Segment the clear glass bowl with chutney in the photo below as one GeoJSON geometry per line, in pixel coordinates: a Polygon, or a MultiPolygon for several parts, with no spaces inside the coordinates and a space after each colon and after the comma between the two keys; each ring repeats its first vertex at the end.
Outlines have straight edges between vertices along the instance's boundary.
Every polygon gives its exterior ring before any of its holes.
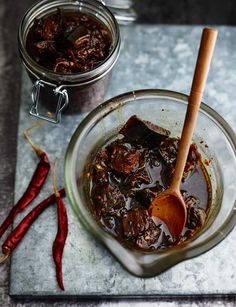
{"type": "Polygon", "coordinates": [[[185,115],[188,96],[180,93],[164,90],[147,89],[126,93],[108,100],[94,110],[83,120],[74,133],[68,146],[65,158],[65,181],[67,195],[76,215],[89,232],[102,242],[105,246],[127,270],[136,276],[147,277],[155,276],[176,264],[180,262],[202,254],[212,248],[225,238],[236,224],[236,189],[235,185],[236,179],[236,136],[225,120],[206,104],[202,103],[193,140],[199,151],[211,185],[211,196],[209,200],[207,217],[203,225],[195,234],[179,244],[164,249],[152,250],[137,249],[124,244],[110,233],[106,231],[94,217],[89,189],[89,168],[93,159],[95,151],[113,137],[117,137],[121,128],[131,116],[135,115],[144,120],[149,121],[171,131],[171,136],[176,137],[180,136],[185,115]]]}

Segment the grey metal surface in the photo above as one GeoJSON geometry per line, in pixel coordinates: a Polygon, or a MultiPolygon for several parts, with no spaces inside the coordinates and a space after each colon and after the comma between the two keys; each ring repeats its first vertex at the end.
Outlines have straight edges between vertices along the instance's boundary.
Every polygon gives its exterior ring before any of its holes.
{"type": "MultiPolygon", "coordinates": [[[[65,293],[59,290],[56,285],[54,267],[51,254],[51,247],[56,231],[56,212],[55,207],[49,208],[35,223],[12,257],[10,283],[10,294],[16,297],[55,296],[65,296],[96,295],[100,296],[137,295],[169,295],[236,294],[236,251],[235,247],[236,237],[235,229],[222,243],[204,255],[177,265],[171,269],[157,277],[149,279],[143,279],[132,276],[123,269],[109,253],[88,234],[77,221],[66,200],[69,216],[70,229],[63,260],[65,288],[65,293]]],[[[113,96],[129,90],[144,88],[164,88],[187,93],[189,92],[201,31],[201,27],[181,26],[153,26],[137,25],[122,29],[122,50],[117,64],[115,68],[107,97],[113,96]]],[[[205,93],[204,100],[226,118],[229,124],[236,130],[235,118],[236,114],[235,104],[236,98],[235,86],[236,82],[236,54],[232,52],[236,46],[236,28],[220,27],[216,50],[205,93]]],[[[34,154],[21,136],[23,129],[31,124],[34,120],[27,115],[27,110],[30,99],[30,82],[23,73],[19,128],[15,192],[16,201],[23,191],[37,162],[34,154]]],[[[52,162],[57,157],[61,158],[61,167],[63,163],[63,157],[66,146],[74,130],[84,115],[64,116],[61,126],[55,126],[47,124],[32,133],[33,140],[46,150],[52,162]]],[[[36,204],[53,190],[50,176],[46,185],[36,204]]],[[[59,175],[58,185],[63,185],[63,178],[59,175]]],[[[16,219],[17,223],[23,215],[16,219]]],[[[26,209],[24,215],[30,210],[26,209]]]]}

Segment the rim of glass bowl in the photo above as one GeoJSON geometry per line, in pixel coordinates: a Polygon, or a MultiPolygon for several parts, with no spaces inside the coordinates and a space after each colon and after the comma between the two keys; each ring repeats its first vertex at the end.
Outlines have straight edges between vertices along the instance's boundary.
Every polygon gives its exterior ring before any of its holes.
{"type": "Polygon", "coordinates": [[[26,49],[25,44],[26,31],[27,31],[35,18],[42,14],[42,11],[46,12],[49,10],[58,6],[69,5],[78,5],[82,1],[69,0],[71,1],[61,0],[55,0],[51,1],[47,0],[40,0],[35,3],[26,11],[21,20],[18,31],[18,43],[20,53],[25,64],[30,71],[34,74],[38,74],[52,79],[56,81],[58,77],[63,79],[65,77],[67,81],[74,81],[74,79],[78,78],[85,83],[93,81],[93,77],[100,78],[112,69],[118,58],[120,50],[120,33],[119,26],[116,19],[110,10],[101,2],[93,0],[88,0],[93,7],[99,6],[102,7],[103,13],[112,21],[114,25],[115,34],[115,39],[113,43],[113,47],[111,51],[104,61],[98,66],[91,70],[87,72],[82,73],[78,73],[64,74],[52,71],[40,65],[35,61],[31,58],[26,49]]]}
{"type": "MultiPolygon", "coordinates": [[[[75,159],[72,158],[78,153],[74,151],[78,138],[82,136],[84,128],[90,123],[95,121],[96,122],[102,117],[121,106],[134,100],[149,98],[157,98],[165,97],[177,99],[179,103],[187,104],[188,96],[184,94],[177,92],[161,89],[143,89],[122,94],[112,98],[104,102],[87,115],[79,125],[73,134],[66,151],[64,167],[66,193],[71,205],[79,219],[89,232],[96,236],[111,252],[120,262],[120,260],[112,251],[106,243],[107,242],[112,239],[117,241],[114,237],[100,227],[93,218],[92,215],[86,214],[85,210],[78,208],[77,202],[81,202],[79,193],[77,189],[75,173],[72,173],[75,168],[75,159]]],[[[226,220],[216,232],[206,239],[194,246],[188,246],[188,243],[184,243],[179,246],[176,246],[169,249],[160,250],[151,252],[153,254],[165,256],[171,254],[171,262],[164,268],[166,269],[182,261],[199,255],[207,251],[222,241],[230,232],[236,224],[236,200],[234,203],[234,210],[232,210],[226,220]]],[[[233,150],[235,157],[236,155],[236,136],[233,130],[221,116],[202,101],[200,110],[216,124],[221,129],[228,140],[233,150]]],[[[150,251],[145,253],[150,255],[150,251]]],[[[126,250],[132,251],[125,247],[126,250]]],[[[128,270],[130,269],[125,266],[128,270]]]]}

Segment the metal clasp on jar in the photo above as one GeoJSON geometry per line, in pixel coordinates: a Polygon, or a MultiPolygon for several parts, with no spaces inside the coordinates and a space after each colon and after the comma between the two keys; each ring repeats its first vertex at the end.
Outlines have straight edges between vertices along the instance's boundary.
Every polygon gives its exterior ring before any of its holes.
{"type": "Polygon", "coordinates": [[[65,88],[65,85],[62,85],[58,86],[54,84],[41,80],[37,80],[34,84],[32,90],[31,96],[32,100],[32,104],[29,112],[31,115],[36,117],[56,124],[60,122],[61,120],[61,114],[62,112],[68,104],[69,103],[69,99],[67,91],[65,88]],[[57,104],[55,112],[55,114],[52,114],[48,115],[49,112],[45,114],[39,112],[40,95],[41,89],[46,85],[53,88],[52,89],[53,95],[59,96],[58,97],[57,104]]]}

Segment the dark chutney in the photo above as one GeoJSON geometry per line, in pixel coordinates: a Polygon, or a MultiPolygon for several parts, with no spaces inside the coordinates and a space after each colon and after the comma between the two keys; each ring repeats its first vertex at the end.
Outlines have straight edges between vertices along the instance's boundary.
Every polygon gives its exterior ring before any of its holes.
{"type": "Polygon", "coordinates": [[[90,16],[79,13],[65,12],[59,9],[58,12],[42,18],[34,20],[34,23],[29,30],[26,41],[26,49],[30,56],[35,61],[41,66],[55,72],[64,74],[83,73],[91,70],[95,68],[108,57],[111,49],[112,41],[111,35],[105,26],[90,16]]]}
{"type": "Polygon", "coordinates": [[[109,143],[97,152],[90,169],[90,196],[92,200],[92,212],[106,230],[116,237],[120,242],[134,248],[149,250],[166,248],[181,242],[191,237],[204,223],[208,212],[211,195],[211,187],[208,177],[201,161],[201,157],[195,144],[191,145],[181,184],[181,191],[187,207],[187,221],[179,242],[174,241],[167,227],[161,220],[149,216],[148,211],[149,206],[155,197],[169,186],[174,170],[178,147],[178,139],[169,137],[171,132],[146,121],[144,121],[133,115],[119,132],[124,136],[109,143]]]}

